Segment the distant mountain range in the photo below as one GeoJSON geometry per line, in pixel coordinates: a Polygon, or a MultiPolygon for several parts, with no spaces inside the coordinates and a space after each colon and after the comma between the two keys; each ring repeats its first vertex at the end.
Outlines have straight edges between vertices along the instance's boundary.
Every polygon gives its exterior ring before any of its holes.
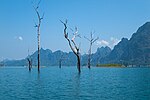
{"type": "MultiPolygon", "coordinates": [[[[100,64],[113,63],[124,64],[143,65],[147,64],[150,65],[150,22],[147,22],[137,30],[137,32],[133,34],[131,38],[129,40],[126,38],[122,38],[122,40],[115,46],[113,50],[112,50],[108,47],[107,46],[105,47],[98,48],[96,52],[92,54],[92,58],[91,63],[93,65],[100,64]]],[[[76,64],[76,59],[75,55],[71,52],[67,53],[59,50],[54,52],[48,49],[45,50],[41,48],[40,51],[41,59],[40,57],[41,62],[41,66],[55,66],[59,65],[59,61],[62,57],[63,58],[62,63],[63,66],[75,66],[76,64]]],[[[27,58],[20,60],[5,60],[4,62],[5,66],[23,66],[27,65],[27,58]]],[[[82,55],[81,56],[81,61],[82,65],[86,66],[87,65],[87,61],[88,55],[86,54],[82,55]]],[[[37,51],[30,56],[31,57],[33,61],[33,65],[37,65],[37,51]]]]}
{"type": "MultiPolygon", "coordinates": [[[[59,50],[54,52],[52,52],[52,51],[48,49],[44,50],[42,47],[40,50],[40,56],[41,66],[58,66],[59,64],[59,60],[62,59],[62,66],[75,66],[76,64],[76,57],[73,52],[71,52],[67,53],[59,50]]],[[[96,53],[92,54],[92,65],[94,65],[98,63],[102,58],[107,56],[110,52],[112,50],[108,47],[100,47],[102,48],[98,48],[96,53]]],[[[5,66],[26,66],[28,64],[27,59],[26,57],[25,59],[19,60],[8,60],[4,61],[5,66]]],[[[30,57],[32,60],[33,65],[36,66],[37,64],[37,51],[30,56],[30,57]]],[[[82,65],[86,65],[87,63],[87,59],[88,55],[86,54],[82,55],[81,56],[81,61],[82,65]]]]}

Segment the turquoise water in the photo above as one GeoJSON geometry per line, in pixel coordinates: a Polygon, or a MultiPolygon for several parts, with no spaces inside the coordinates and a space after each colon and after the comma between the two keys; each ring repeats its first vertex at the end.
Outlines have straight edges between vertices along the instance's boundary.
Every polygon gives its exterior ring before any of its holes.
{"type": "Polygon", "coordinates": [[[41,68],[41,72],[38,74],[37,70],[35,67],[30,73],[27,68],[20,67],[22,68],[15,67],[11,68],[6,67],[4,68],[0,68],[0,100],[150,100],[150,68],[99,68],[93,67],[90,71],[86,68],[82,68],[82,70],[81,74],[78,74],[76,67],[63,67],[60,69],[57,67],[51,67],[41,68]]]}

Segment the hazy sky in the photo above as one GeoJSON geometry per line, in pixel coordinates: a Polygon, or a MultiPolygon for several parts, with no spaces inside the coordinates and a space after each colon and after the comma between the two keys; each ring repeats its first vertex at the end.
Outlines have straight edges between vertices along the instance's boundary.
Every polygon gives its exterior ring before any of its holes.
{"type": "MultiPolygon", "coordinates": [[[[78,43],[81,43],[81,54],[86,53],[89,46],[87,41],[83,37],[86,36],[88,37],[91,31],[95,31],[94,36],[98,36],[99,40],[93,45],[93,52],[95,52],[97,48],[106,45],[112,47],[123,37],[130,38],[134,32],[136,32],[137,28],[146,22],[150,20],[150,0],[41,0],[40,8],[39,9],[41,14],[45,13],[44,19],[41,26],[41,46],[45,49],[50,49],[53,51],[59,50],[59,49],[67,52],[71,51],[69,47],[67,42],[63,36],[63,26],[59,20],[63,20],[68,19],[68,23],[69,27],[73,28],[77,26],[82,37],[83,38],[77,39],[78,43]]],[[[0,60],[4,58],[15,59],[20,59],[26,57],[28,53],[28,48],[32,54],[37,48],[37,37],[36,28],[34,28],[34,22],[37,22],[37,17],[35,12],[32,6],[37,3],[37,0],[0,0],[0,60]]],[[[70,35],[71,38],[71,34],[70,35]]]]}

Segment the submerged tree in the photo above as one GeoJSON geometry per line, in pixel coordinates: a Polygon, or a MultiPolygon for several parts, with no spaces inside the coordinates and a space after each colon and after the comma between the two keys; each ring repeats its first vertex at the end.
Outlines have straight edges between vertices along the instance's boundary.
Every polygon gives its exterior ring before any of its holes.
{"type": "Polygon", "coordinates": [[[32,67],[32,59],[30,55],[29,54],[29,49],[28,51],[28,57],[27,58],[29,71],[31,71],[32,67]]]}
{"type": "Polygon", "coordinates": [[[35,24],[35,26],[37,29],[37,33],[38,47],[38,58],[37,56],[38,60],[38,72],[40,72],[40,31],[41,21],[43,20],[44,14],[43,14],[42,18],[40,15],[39,10],[38,12],[40,2],[42,1],[40,0],[35,8],[35,6],[33,6],[38,18],[38,22],[39,23],[35,24]]]}
{"type": "Polygon", "coordinates": [[[79,67],[81,67],[80,58],[80,48],[78,47],[77,46],[75,42],[75,38],[78,37],[79,37],[78,31],[77,27],[75,27],[75,31],[71,40],[69,39],[67,29],[67,20],[64,22],[60,20],[61,22],[62,24],[63,22],[64,28],[64,36],[65,38],[68,42],[71,49],[76,56],[77,58],[77,67],[79,74],[81,72],[81,68],[79,67]]]}
{"type": "Polygon", "coordinates": [[[62,64],[62,59],[59,59],[59,68],[61,68],[62,64]]]}
{"type": "Polygon", "coordinates": [[[61,54],[59,61],[59,68],[61,68],[63,59],[63,54],[61,54]]]}
{"type": "Polygon", "coordinates": [[[61,68],[62,64],[62,62],[64,59],[62,54],[59,60],[59,68],[61,68]]]}
{"type": "Polygon", "coordinates": [[[61,55],[59,59],[59,67],[60,69],[62,65],[62,61],[67,60],[65,59],[69,59],[61,53],[61,55]]]}
{"type": "Polygon", "coordinates": [[[32,65],[32,59],[28,58],[27,58],[29,71],[31,71],[32,65]]]}
{"type": "Polygon", "coordinates": [[[84,37],[86,39],[90,42],[90,45],[88,53],[88,67],[90,70],[91,66],[91,59],[92,47],[93,43],[97,41],[99,38],[98,37],[96,38],[93,37],[93,33],[91,31],[90,38],[84,37]]]}

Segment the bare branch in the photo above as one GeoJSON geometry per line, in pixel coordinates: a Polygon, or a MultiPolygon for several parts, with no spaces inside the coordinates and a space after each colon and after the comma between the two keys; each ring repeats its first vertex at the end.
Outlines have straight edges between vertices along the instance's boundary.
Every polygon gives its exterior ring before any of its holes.
{"type": "Polygon", "coordinates": [[[68,40],[68,33],[66,32],[67,28],[67,19],[65,23],[64,22],[60,20],[60,21],[64,26],[65,27],[64,30],[64,35],[67,40],[68,40]]]}
{"type": "MultiPolygon", "coordinates": [[[[78,50],[78,48],[75,42],[73,41],[75,40],[71,40],[75,47],[75,49],[78,50]]],[[[77,52],[78,51],[76,51],[76,52],[77,52]]]]}
{"type": "Polygon", "coordinates": [[[97,38],[92,41],[92,43],[96,42],[99,38],[98,36],[97,38]]]}
{"type": "Polygon", "coordinates": [[[77,37],[81,38],[80,34],[78,34],[77,37]]]}
{"type": "Polygon", "coordinates": [[[41,2],[41,0],[39,0],[38,4],[37,5],[38,9],[41,2]]]}
{"type": "Polygon", "coordinates": [[[65,23],[61,20],[59,20],[60,22],[64,24],[65,23]]]}
{"type": "Polygon", "coordinates": [[[76,26],[75,28],[75,34],[79,33],[78,32],[78,28],[76,26]]]}
{"type": "Polygon", "coordinates": [[[35,22],[35,26],[33,27],[38,27],[38,26],[35,22]]]}
{"type": "Polygon", "coordinates": [[[91,31],[91,39],[93,39],[93,33],[91,31]]]}
{"type": "MultiPolygon", "coordinates": [[[[73,29],[69,27],[69,29],[73,32],[73,29]]],[[[75,33],[73,33],[73,34],[74,34],[75,33]]]]}
{"type": "Polygon", "coordinates": [[[75,28],[75,32],[74,32],[72,40],[74,41],[76,37],[82,38],[81,37],[79,33],[78,35],[78,30],[76,26],[75,28]]]}
{"type": "Polygon", "coordinates": [[[84,36],[84,38],[88,40],[89,42],[92,41],[88,38],[84,36]]]}

